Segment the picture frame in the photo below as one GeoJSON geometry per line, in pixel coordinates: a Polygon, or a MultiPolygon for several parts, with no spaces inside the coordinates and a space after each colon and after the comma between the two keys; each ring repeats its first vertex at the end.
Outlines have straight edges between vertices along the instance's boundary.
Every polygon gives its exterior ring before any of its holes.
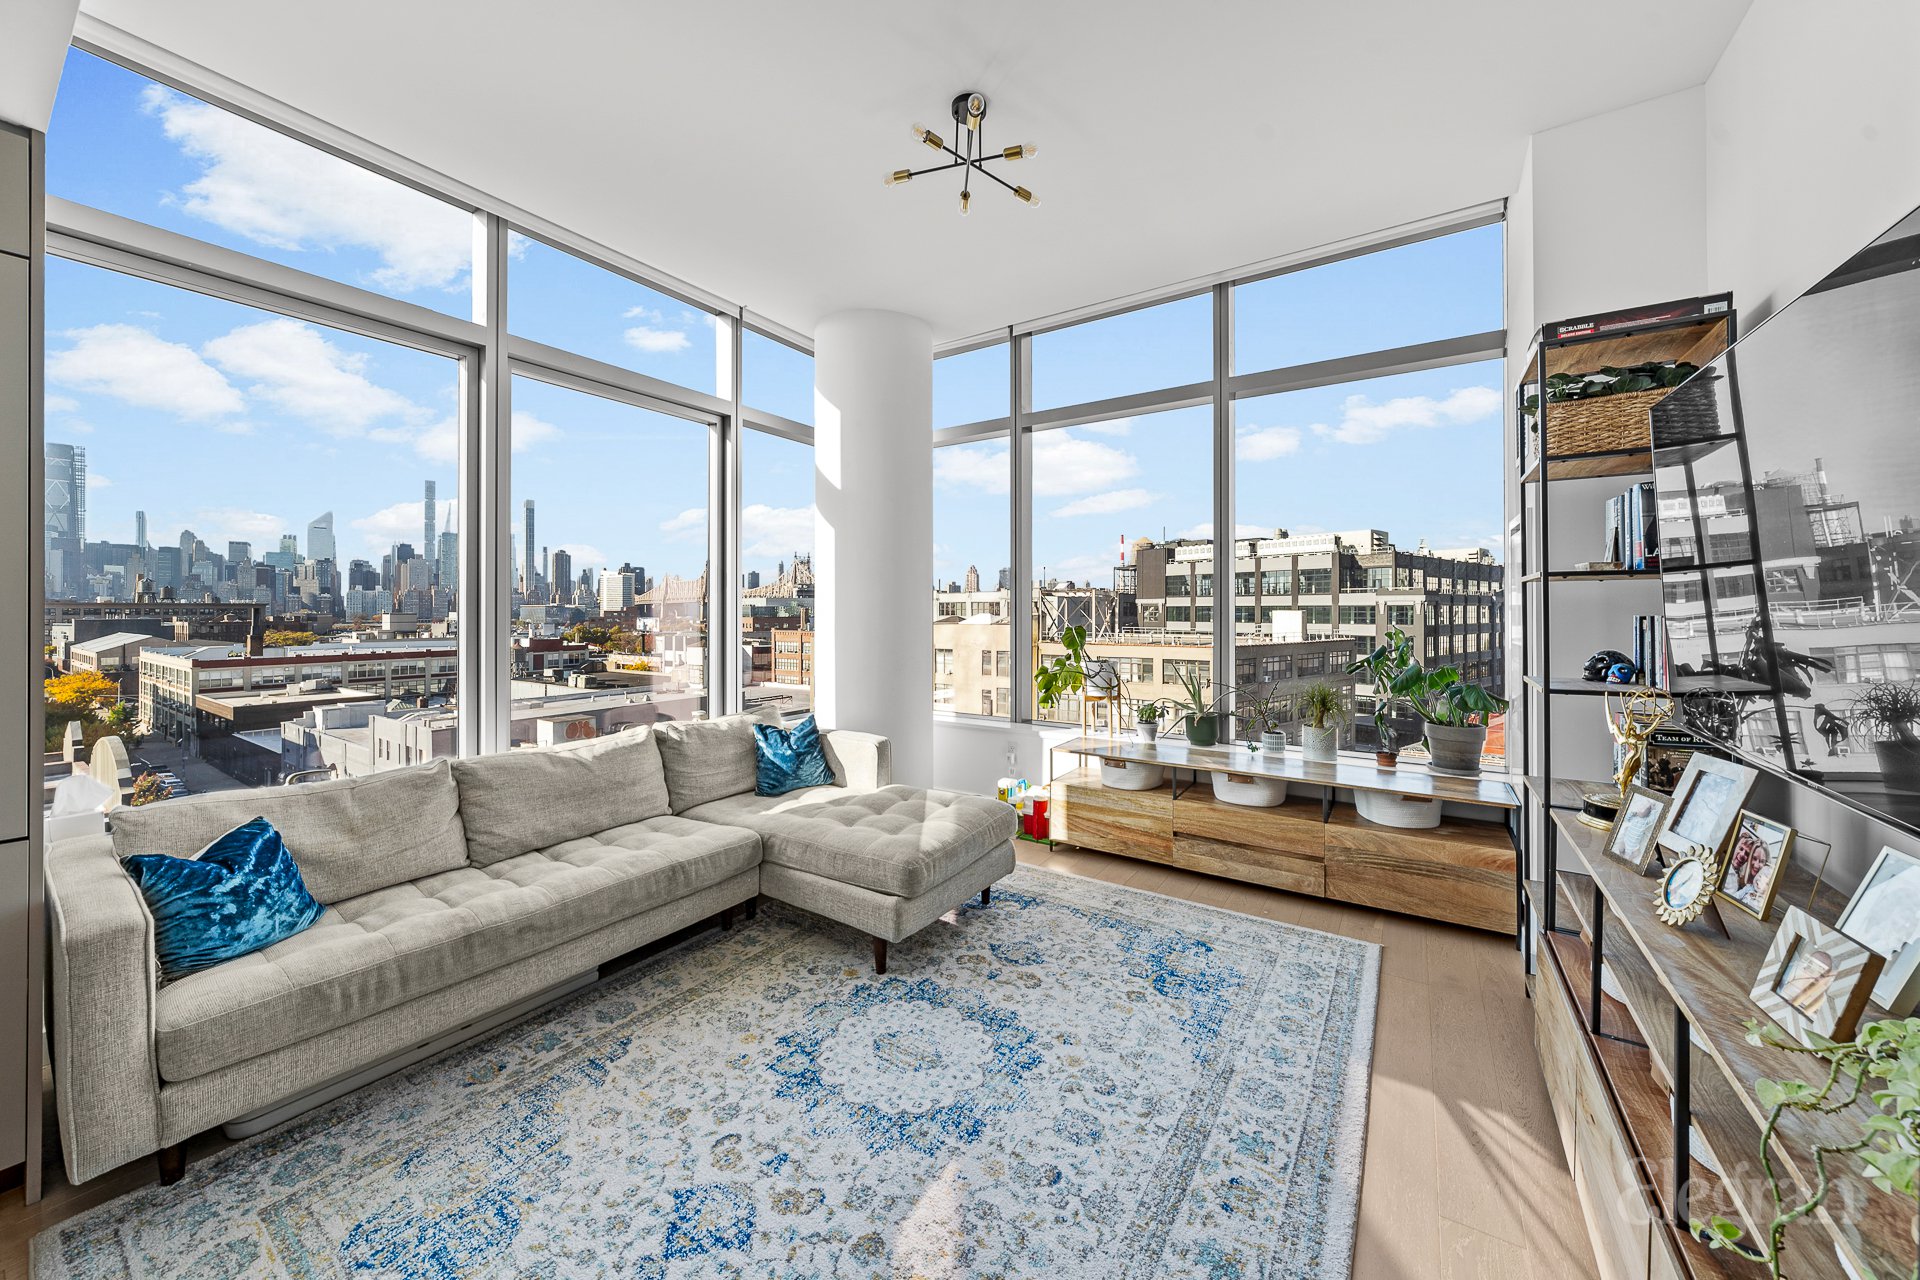
{"type": "Polygon", "coordinates": [[[1634,868],[1637,873],[1645,876],[1658,851],[1657,839],[1673,797],[1636,784],[1630,786],[1625,802],[1621,804],[1602,849],[1606,855],[1634,868]]]}
{"type": "Polygon", "coordinates": [[[1717,855],[1725,846],[1759,771],[1750,767],[1697,752],[1689,758],[1658,837],[1658,846],[1683,856],[1701,849],[1717,855]]]}
{"type": "Polygon", "coordinates": [[[1695,850],[1671,862],[1661,879],[1655,897],[1655,914],[1664,923],[1677,928],[1692,922],[1704,912],[1717,890],[1719,866],[1717,858],[1706,850],[1695,850]]]}
{"type": "Polygon", "coordinates": [[[1789,864],[1796,833],[1794,829],[1744,808],[1739,814],[1729,842],[1717,891],[1719,897],[1762,921],[1768,918],[1782,878],[1789,864]]]}
{"type": "Polygon", "coordinates": [[[1851,1038],[1885,962],[1882,957],[1837,929],[1826,926],[1799,908],[1789,905],[1750,994],[1754,1002],[1796,1040],[1811,1047],[1816,1035],[1833,1041],[1851,1038]]]}
{"type": "Polygon", "coordinates": [[[1885,959],[1885,965],[1872,993],[1873,1001],[1895,1017],[1907,1017],[1920,1007],[1920,858],[1885,845],[1836,922],[1836,927],[1885,959]]]}

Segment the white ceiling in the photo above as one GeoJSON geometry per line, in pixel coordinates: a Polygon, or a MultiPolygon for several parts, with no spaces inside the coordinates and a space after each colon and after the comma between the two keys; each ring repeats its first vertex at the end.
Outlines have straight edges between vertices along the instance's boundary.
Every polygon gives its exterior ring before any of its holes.
{"type": "MultiPolygon", "coordinates": [[[[877,306],[923,316],[945,341],[1499,198],[1513,190],[1529,133],[1704,82],[1745,11],[1748,0],[1620,0],[1600,8],[1525,0],[1312,0],[1062,0],[933,5],[895,0],[515,3],[505,0],[329,0],[323,5],[253,0],[83,0],[83,11],[295,107],[803,332],[837,309],[877,306]],[[1040,154],[1013,167],[1044,203],[1030,210],[996,188],[977,192],[972,217],[957,217],[954,174],[885,190],[883,174],[934,157],[908,136],[915,119],[941,130],[950,97],[968,87],[990,94],[989,142],[1035,141],[1040,154]]],[[[1629,174],[1631,156],[1594,160],[1629,174]]]]}

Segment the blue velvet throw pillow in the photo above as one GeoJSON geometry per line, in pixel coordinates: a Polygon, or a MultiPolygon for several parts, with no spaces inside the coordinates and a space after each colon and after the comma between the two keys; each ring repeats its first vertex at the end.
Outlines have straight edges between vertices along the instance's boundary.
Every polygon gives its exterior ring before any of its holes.
{"type": "Polygon", "coordinates": [[[259,950],[308,928],[323,915],[324,907],[310,894],[278,831],[264,818],[257,818],[230,831],[190,858],[144,853],[123,858],[122,865],[141,892],[154,919],[156,948],[163,980],[175,979],[259,950]]]}
{"type": "Polygon", "coordinates": [[[835,780],[822,745],[815,719],[810,715],[791,729],[757,723],[752,725],[757,752],[756,795],[777,796],[799,789],[833,784],[835,780]]]}

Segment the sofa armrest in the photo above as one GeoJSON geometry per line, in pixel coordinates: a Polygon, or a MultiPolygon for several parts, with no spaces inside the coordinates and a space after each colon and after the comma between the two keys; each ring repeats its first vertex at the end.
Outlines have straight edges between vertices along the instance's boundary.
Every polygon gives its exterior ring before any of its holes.
{"type": "Polygon", "coordinates": [[[886,736],[849,730],[827,730],[822,735],[825,752],[838,784],[856,791],[872,791],[891,784],[891,742],[886,736]]]}
{"type": "Polygon", "coordinates": [[[136,886],[120,867],[109,835],[95,834],[59,842],[49,848],[46,863],[52,999],[48,1013],[59,1121],[68,1177],[77,1184],[163,1146],[154,1050],[154,1010],[157,975],[152,919],[136,886]]]}

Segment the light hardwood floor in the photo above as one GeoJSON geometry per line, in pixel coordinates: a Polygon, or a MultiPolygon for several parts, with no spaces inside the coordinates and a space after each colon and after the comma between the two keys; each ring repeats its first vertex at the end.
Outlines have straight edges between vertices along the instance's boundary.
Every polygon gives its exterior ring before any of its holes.
{"type": "MultiPolygon", "coordinates": [[[[1381,943],[1383,958],[1364,1179],[1353,1280],[1592,1280],[1597,1276],[1532,1045],[1532,1013],[1511,941],[1490,934],[1296,895],[1076,848],[1020,843],[1020,862],[1381,943]]],[[[76,1189],[50,1168],[46,1197],[27,1207],[18,1188],[0,1194],[0,1280],[27,1280],[27,1242],[45,1227],[146,1184],[156,1176],[151,1158],[124,1167],[76,1189]]],[[[203,1159],[226,1143],[208,1134],[189,1146],[190,1159],[203,1159]]]]}

